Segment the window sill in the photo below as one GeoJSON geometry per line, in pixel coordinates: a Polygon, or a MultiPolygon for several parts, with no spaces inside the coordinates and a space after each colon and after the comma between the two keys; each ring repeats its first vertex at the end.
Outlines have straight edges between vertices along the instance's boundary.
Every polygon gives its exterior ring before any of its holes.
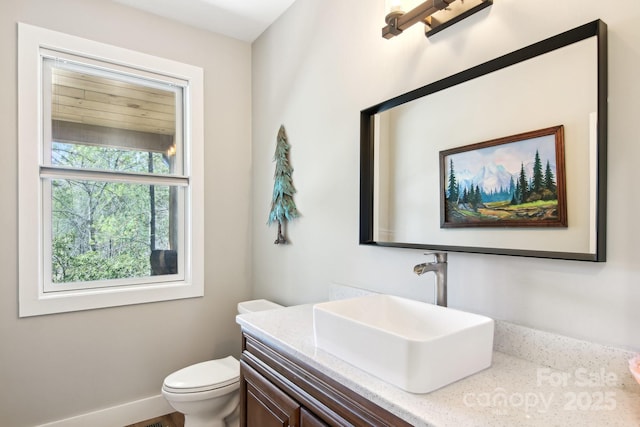
{"type": "Polygon", "coordinates": [[[20,293],[19,302],[19,317],[26,317],[59,313],[138,304],[199,297],[204,296],[204,287],[202,281],[198,283],[172,282],[160,284],[114,287],[89,290],[53,292],[44,293],[42,292],[20,293]]]}

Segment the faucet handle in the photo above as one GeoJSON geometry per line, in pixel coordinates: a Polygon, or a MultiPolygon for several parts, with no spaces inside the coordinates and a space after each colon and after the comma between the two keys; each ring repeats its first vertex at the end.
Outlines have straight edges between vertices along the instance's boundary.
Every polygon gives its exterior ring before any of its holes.
{"type": "Polygon", "coordinates": [[[447,261],[447,255],[449,255],[445,252],[440,252],[435,251],[431,252],[427,252],[423,254],[428,256],[433,255],[437,263],[446,263],[447,261]]]}

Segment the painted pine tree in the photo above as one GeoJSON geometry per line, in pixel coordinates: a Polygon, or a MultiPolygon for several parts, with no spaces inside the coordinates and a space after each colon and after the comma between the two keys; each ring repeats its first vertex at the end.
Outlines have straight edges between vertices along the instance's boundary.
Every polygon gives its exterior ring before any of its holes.
{"type": "Polygon", "coordinates": [[[274,244],[283,244],[288,242],[283,231],[286,222],[290,221],[299,216],[293,197],[295,190],[292,181],[292,175],[293,169],[290,164],[288,158],[288,153],[290,148],[284,126],[281,126],[278,133],[276,148],[273,160],[276,162],[274,177],[274,184],[272,198],[271,210],[269,215],[268,224],[278,223],[278,234],[274,244]]]}

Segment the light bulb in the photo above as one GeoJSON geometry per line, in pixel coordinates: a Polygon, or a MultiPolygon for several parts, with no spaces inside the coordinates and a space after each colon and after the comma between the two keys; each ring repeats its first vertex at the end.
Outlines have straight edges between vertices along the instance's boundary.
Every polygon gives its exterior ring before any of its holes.
{"type": "Polygon", "coordinates": [[[389,5],[388,9],[389,13],[394,12],[403,12],[402,1],[400,0],[389,0],[389,5]]]}

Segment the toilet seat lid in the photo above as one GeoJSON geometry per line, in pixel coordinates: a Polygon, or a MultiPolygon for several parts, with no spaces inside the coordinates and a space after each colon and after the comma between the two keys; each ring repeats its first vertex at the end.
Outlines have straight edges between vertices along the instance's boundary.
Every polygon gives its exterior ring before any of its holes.
{"type": "Polygon", "coordinates": [[[227,356],[226,358],[208,361],[195,364],[179,370],[166,377],[163,386],[165,390],[175,393],[191,393],[211,390],[224,387],[239,382],[240,363],[233,356],[227,356]]]}

